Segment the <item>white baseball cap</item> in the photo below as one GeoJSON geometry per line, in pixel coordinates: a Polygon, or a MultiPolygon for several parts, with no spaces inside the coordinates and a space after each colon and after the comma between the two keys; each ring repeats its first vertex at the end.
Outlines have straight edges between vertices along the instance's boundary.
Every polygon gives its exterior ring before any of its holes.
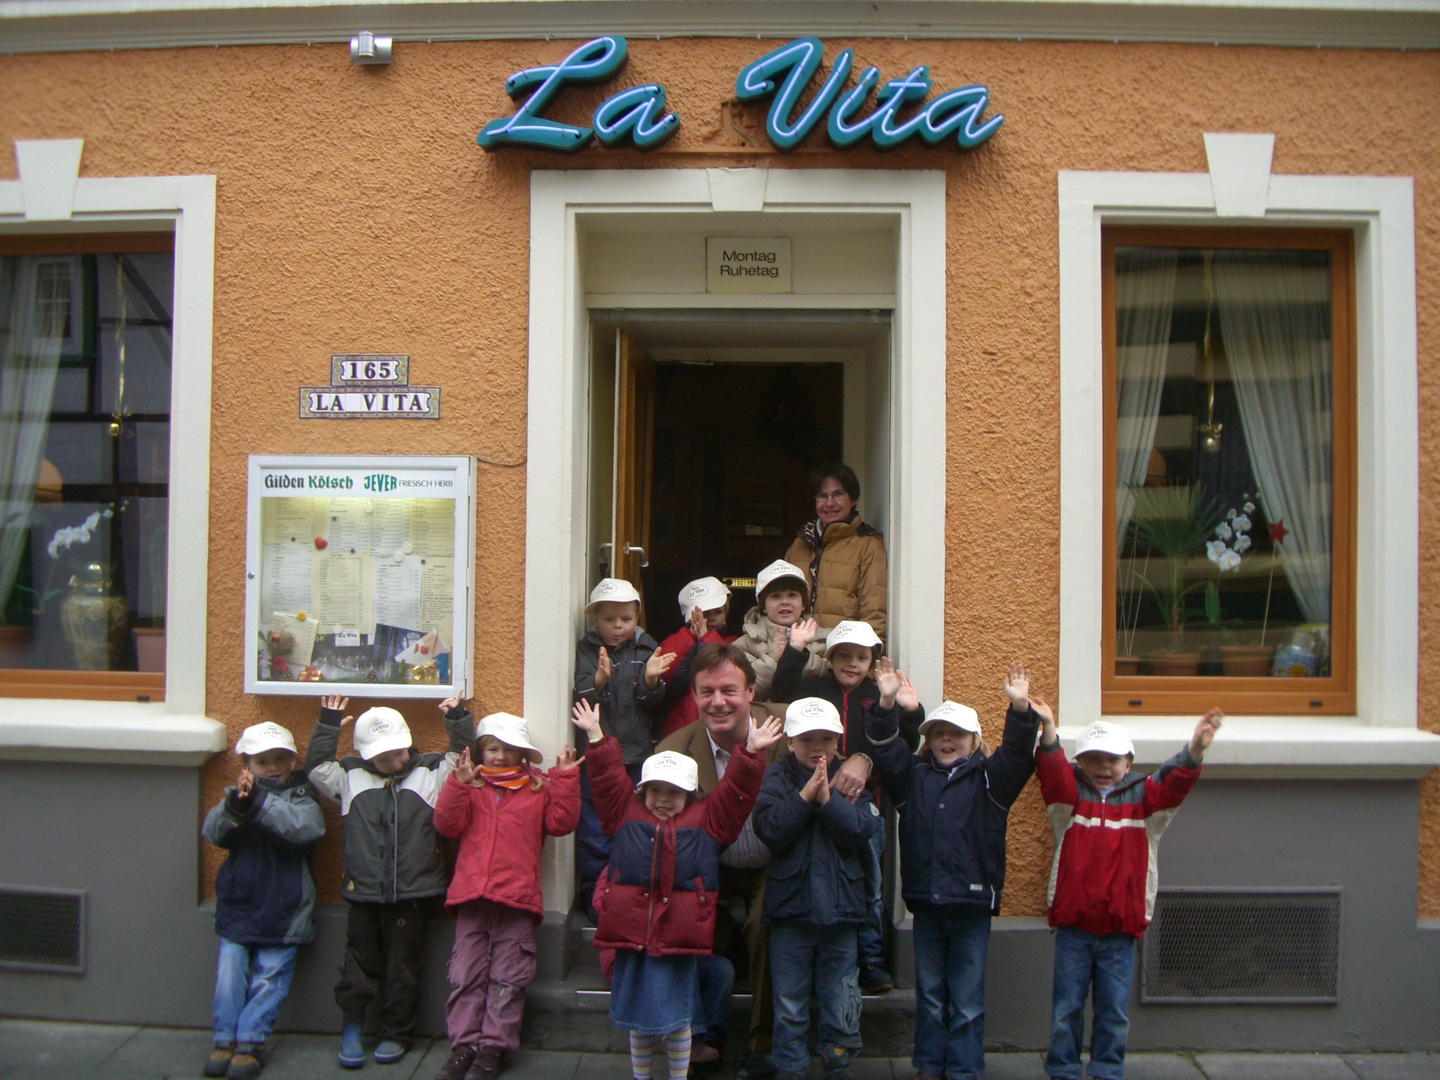
{"type": "Polygon", "coordinates": [[[873,648],[879,647],[882,643],[880,639],[868,622],[853,620],[844,620],[831,629],[826,637],[825,654],[827,658],[834,648],[842,644],[851,644],[873,648]]]}
{"type": "Polygon", "coordinates": [[[638,794],[648,782],[665,782],[688,792],[694,792],[698,786],[698,772],[695,760],[685,755],[670,750],[648,757],[643,764],[641,778],[634,791],[638,794]]]}
{"type": "Polygon", "coordinates": [[[809,594],[809,584],[806,572],[799,567],[783,559],[778,559],[767,566],[758,573],[756,579],[756,592],[757,600],[762,600],[767,589],[778,580],[794,579],[808,604],[809,594]]]}
{"type": "Polygon", "coordinates": [[[1099,752],[1134,757],[1134,746],[1125,729],[1120,725],[1098,720],[1082,731],[1077,741],[1076,758],[1088,752],[1099,752]]]}
{"type": "Polygon", "coordinates": [[[699,607],[702,613],[721,608],[728,602],[730,591],[720,580],[712,576],[706,576],[690,582],[679,592],[678,599],[682,619],[688,620],[693,609],[699,607]]]}
{"type": "Polygon", "coordinates": [[[412,744],[412,736],[404,718],[396,709],[380,706],[371,708],[360,715],[355,724],[353,739],[355,748],[362,758],[368,761],[379,755],[393,750],[408,749],[412,744]]]}
{"type": "Polygon", "coordinates": [[[488,715],[480,721],[476,733],[477,742],[482,737],[488,735],[508,746],[523,750],[528,760],[536,765],[543,761],[543,753],[530,741],[528,723],[521,717],[503,712],[496,712],[488,715]]]}
{"type": "Polygon", "coordinates": [[[785,736],[793,738],[811,731],[824,731],[839,735],[844,734],[838,710],[832,703],[823,699],[814,697],[799,698],[788,706],[785,713],[784,732],[785,736]]]}
{"type": "Polygon", "coordinates": [[[592,589],[587,605],[584,610],[586,614],[591,614],[597,605],[604,602],[634,602],[641,605],[640,595],[631,583],[622,579],[604,578],[592,589]]]}
{"type": "Polygon", "coordinates": [[[919,728],[919,734],[923,737],[928,729],[939,723],[947,723],[965,731],[980,735],[982,731],[976,710],[968,706],[951,701],[946,700],[929,712],[919,728]]]}
{"type": "Polygon", "coordinates": [[[291,731],[271,721],[246,727],[237,741],[235,748],[236,753],[243,756],[255,755],[271,749],[283,749],[298,754],[291,731]]]}

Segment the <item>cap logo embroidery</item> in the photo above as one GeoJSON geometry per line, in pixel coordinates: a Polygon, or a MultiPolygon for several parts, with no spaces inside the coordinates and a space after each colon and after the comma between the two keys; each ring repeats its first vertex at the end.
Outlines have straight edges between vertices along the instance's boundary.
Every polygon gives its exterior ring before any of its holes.
{"type": "Polygon", "coordinates": [[[371,735],[381,735],[389,733],[392,729],[392,723],[383,717],[373,719],[369,725],[371,735]]]}
{"type": "Polygon", "coordinates": [[[823,703],[817,700],[804,706],[801,710],[801,715],[807,717],[816,717],[825,716],[827,711],[823,703]]]}

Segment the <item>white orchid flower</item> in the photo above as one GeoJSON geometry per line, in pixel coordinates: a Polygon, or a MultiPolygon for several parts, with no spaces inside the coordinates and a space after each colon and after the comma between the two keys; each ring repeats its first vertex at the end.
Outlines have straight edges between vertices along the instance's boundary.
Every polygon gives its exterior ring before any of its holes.
{"type": "Polygon", "coordinates": [[[1237,569],[1240,565],[1242,561],[1241,556],[1235,552],[1227,549],[1223,554],[1219,556],[1217,562],[1219,569],[1222,573],[1228,571],[1237,569]]]}
{"type": "Polygon", "coordinates": [[[1223,553],[1229,550],[1223,541],[1216,540],[1207,542],[1206,547],[1207,556],[1210,561],[1218,563],[1223,553]]]}
{"type": "Polygon", "coordinates": [[[1239,553],[1242,553],[1250,548],[1252,543],[1251,538],[1247,535],[1242,534],[1235,539],[1234,544],[1234,550],[1239,553]]]}
{"type": "Polygon", "coordinates": [[[1251,519],[1246,515],[1241,515],[1235,519],[1233,523],[1234,527],[1237,532],[1248,532],[1252,525],[1251,519]]]}
{"type": "Polygon", "coordinates": [[[1256,509],[1256,505],[1252,502],[1246,501],[1243,506],[1243,509],[1246,514],[1252,514],[1256,509]]]}
{"type": "Polygon", "coordinates": [[[1227,521],[1235,518],[1237,512],[1232,507],[1227,513],[1226,517],[1227,521]]]}
{"type": "Polygon", "coordinates": [[[1232,538],[1234,532],[1230,525],[1226,523],[1222,523],[1215,528],[1216,535],[1222,539],[1227,541],[1232,538]]]}

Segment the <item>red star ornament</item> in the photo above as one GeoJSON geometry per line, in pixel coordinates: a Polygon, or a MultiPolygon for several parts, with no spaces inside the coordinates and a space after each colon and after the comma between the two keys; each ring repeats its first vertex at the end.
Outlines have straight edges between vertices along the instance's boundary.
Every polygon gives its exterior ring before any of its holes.
{"type": "Polygon", "coordinates": [[[1283,543],[1290,531],[1284,526],[1283,518],[1277,520],[1269,525],[1269,536],[1272,543],[1277,544],[1283,543]]]}

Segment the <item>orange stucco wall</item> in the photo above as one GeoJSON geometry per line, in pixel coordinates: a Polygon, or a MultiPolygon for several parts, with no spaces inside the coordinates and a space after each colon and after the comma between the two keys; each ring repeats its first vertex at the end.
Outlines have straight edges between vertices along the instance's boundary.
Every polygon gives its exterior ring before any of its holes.
{"type": "MultiPolygon", "coordinates": [[[[392,67],[353,68],[343,45],[168,50],[0,57],[0,139],[84,137],[81,176],[212,174],[218,176],[207,710],[232,730],[269,718],[306,733],[314,700],[245,697],[241,675],[246,457],[247,453],[473,453],[508,464],[525,458],[528,177],[532,168],[697,168],[721,164],[801,167],[946,168],[951,287],[948,311],[948,426],[967,435],[949,440],[947,505],[955,520],[993,524],[954,532],[947,549],[947,696],[978,703],[994,699],[1004,661],[1031,657],[1042,692],[1053,691],[1058,643],[1058,338],[1057,169],[1204,172],[1203,131],[1274,131],[1276,173],[1408,175],[1415,177],[1420,361],[1421,501],[1421,726],[1440,732],[1440,603],[1440,482],[1440,153],[1440,54],[1025,42],[852,41],[859,59],[892,77],[926,62],[940,89],[984,81],[1007,122],[980,150],[803,151],[792,156],[723,152],[740,144],[721,112],[739,68],[767,48],[751,40],[634,41],[624,77],[606,88],[570,92],[553,115],[584,123],[595,103],[623,83],[661,82],[684,121],[679,137],[651,156],[589,149],[576,157],[478,150],[473,137],[483,122],[511,111],[502,83],[513,70],[562,58],[573,42],[397,43],[392,67]],[[331,351],[408,352],[414,381],[444,387],[443,421],[304,422],[296,418],[296,386],[326,382],[331,351]]],[[[521,706],[525,475],[523,464],[479,466],[477,561],[477,696],[488,709],[521,706]]],[[[1037,794],[1029,790],[1011,817],[1009,914],[1040,914],[1051,841],[1037,794]]],[[[1440,917],[1440,780],[1423,782],[1418,911],[1440,917]]],[[[322,888],[333,898],[339,875],[338,831],[332,827],[317,861],[322,888]]],[[[432,708],[405,705],[422,745],[438,746],[442,735],[432,708]]],[[[205,768],[204,799],[212,803],[237,766],[226,754],[205,768]]],[[[3,154],[0,179],[15,178],[13,158],[3,154]]],[[[219,856],[207,851],[207,888],[219,856]]]]}

